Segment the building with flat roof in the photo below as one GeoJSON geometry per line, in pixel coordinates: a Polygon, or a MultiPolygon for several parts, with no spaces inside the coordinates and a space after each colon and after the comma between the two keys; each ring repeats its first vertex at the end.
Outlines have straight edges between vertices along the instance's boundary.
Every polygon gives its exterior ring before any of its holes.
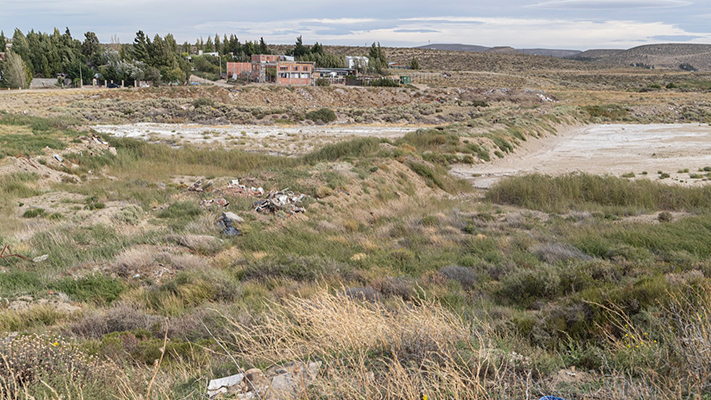
{"type": "Polygon", "coordinates": [[[226,68],[227,72],[227,76],[233,79],[241,78],[245,78],[253,82],[264,83],[274,83],[282,85],[311,85],[313,81],[313,75],[315,63],[294,61],[293,57],[278,55],[253,54],[251,57],[251,62],[228,62],[226,68]]]}

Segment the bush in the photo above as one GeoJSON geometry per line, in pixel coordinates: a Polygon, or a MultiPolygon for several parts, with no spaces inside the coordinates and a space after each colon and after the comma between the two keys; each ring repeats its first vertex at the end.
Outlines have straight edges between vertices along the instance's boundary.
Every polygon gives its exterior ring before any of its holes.
{"type": "Polygon", "coordinates": [[[66,278],[56,281],[48,286],[57,291],[65,293],[74,300],[79,301],[85,301],[99,303],[110,303],[118,298],[126,288],[122,282],[98,275],[100,276],[89,276],[77,279],[66,278]]]}
{"type": "Polygon", "coordinates": [[[318,110],[313,111],[309,112],[305,115],[306,118],[315,122],[320,121],[326,123],[332,122],[337,120],[337,116],[333,110],[324,107],[318,110]]]}
{"type": "Polygon", "coordinates": [[[379,87],[399,87],[400,85],[399,81],[391,79],[385,78],[379,78],[377,79],[371,80],[368,86],[379,87]]]}
{"type": "Polygon", "coordinates": [[[439,274],[447,279],[459,282],[464,289],[469,288],[473,286],[476,282],[476,276],[472,269],[465,267],[457,265],[451,265],[443,267],[439,270],[439,274]]]}
{"type": "Polygon", "coordinates": [[[44,209],[40,208],[32,208],[27,210],[23,213],[23,217],[26,218],[30,218],[43,217],[46,215],[46,211],[44,209]]]}
{"type": "Polygon", "coordinates": [[[315,82],[315,85],[321,87],[326,87],[330,86],[330,81],[326,79],[322,78],[318,78],[315,82]]]}
{"type": "Polygon", "coordinates": [[[671,213],[667,211],[663,211],[665,212],[660,212],[658,215],[658,221],[661,222],[671,222],[673,219],[673,217],[671,213]]]}

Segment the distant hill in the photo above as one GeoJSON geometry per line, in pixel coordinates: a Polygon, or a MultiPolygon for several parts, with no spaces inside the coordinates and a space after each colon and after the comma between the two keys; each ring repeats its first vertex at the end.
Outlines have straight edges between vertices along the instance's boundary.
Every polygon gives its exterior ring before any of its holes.
{"type": "Polygon", "coordinates": [[[589,50],[576,55],[572,59],[624,66],[633,66],[658,69],[673,69],[711,71],[711,45],[707,44],[654,44],[635,47],[627,50],[589,50]]]}
{"type": "Polygon", "coordinates": [[[478,52],[511,53],[518,53],[530,55],[551,56],[549,57],[565,58],[574,56],[582,52],[578,50],[542,49],[544,48],[528,49],[517,49],[507,46],[487,47],[483,46],[462,44],[430,44],[414,48],[421,49],[455,51],[478,52]]]}
{"type": "Polygon", "coordinates": [[[475,45],[457,44],[429,44],[427,45],[416,47],[418,49],[437,50],[458,51],[479,52],[484,52],[490,49],[489,47],[475,45]]]}

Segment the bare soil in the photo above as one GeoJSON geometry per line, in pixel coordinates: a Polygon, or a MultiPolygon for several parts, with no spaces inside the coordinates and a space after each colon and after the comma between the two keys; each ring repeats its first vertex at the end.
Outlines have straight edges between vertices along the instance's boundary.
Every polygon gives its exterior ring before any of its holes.
{"type": "Polygon", "coordinates": [[[453,175],[469,180],[477,187],[487,188],[504,177],[535,173],[558,175],[575,172],[621,176],[625,174],[634,173],[636,178],[660,179],[658,171],[671,174],[663,181],[686,185],[706,184],[706,179],[690,179],[689,175],[695,173],[702,174],[697,170],[711,165],[711,126],[704,124],[661,124],[639,125],[609,124],[567,128],[554,136],[536,140],[527,140],[515,153],[485,164],[455,166],[452,170],[453,175]],[[689,172],[677,172],[687,168],[689,172]]]}

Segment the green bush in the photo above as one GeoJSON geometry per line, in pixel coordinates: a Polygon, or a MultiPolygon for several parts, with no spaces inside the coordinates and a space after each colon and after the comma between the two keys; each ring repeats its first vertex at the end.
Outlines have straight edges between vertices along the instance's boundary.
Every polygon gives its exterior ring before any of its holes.
{"type": "Polygon", "coordinates": [[[66,294],[74,300],[79,301],[92,302],[100,304],[108,304],[119,298],[120,295],[126,288],[122,282],[102,276],[98,275],[96,276],[89,276],[77,279],[69,278],[64,278],[50,284],[49,287],[55,290],[66,294]]]}
{"type": "Polygon", "coordinates": [[[320,121],[326,123],[332,122],[337,120],[337,116],[333,110],[324,107],[324,108],[306,113],[305,117],[310,120],[315,121],[313,122],[320,121]]]}

